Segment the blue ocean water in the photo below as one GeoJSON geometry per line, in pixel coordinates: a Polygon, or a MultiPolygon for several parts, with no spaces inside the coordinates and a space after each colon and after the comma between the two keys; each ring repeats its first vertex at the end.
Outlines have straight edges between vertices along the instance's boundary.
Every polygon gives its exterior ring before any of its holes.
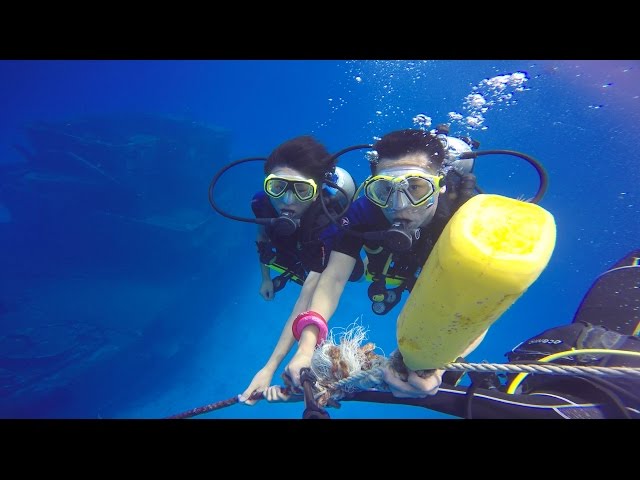
{"type": "MultiPolygon", "coordinates": [[[[452,133],[471,135],[485,149],[517,150],[539,159],[549,174],[549,187],[540,204],[554,215],[558,231],[556,250],[543,274],[495,324],[469,361],[505,362],[504,353],[522,341],[552,326],[569,322],[595,276],[639,244],[640,170],[635,156],[640,140],[640,61],[497,60],[373,61],[290,60],[0,61],[0,92],[3,108],[0,129],[0,418],[160,418],[241,394],[272,351],[300,289],[289,284],[272,303],[263,301],[258,293],[260,278],[255,249],[255,225],[225,219],[211,209],[206,193],[213,175],[228,162],[247,157],[264,157],[281,142],[300,134],[313,134],[333,152],[354,144],[369,143],[391,130],[415,127],[418,114],[452,126],[452,133]]],[[[387,355],[395,348],[395,312],[383,317],[372,314],[365,283],[348,284],[331,324],[344,327],[358,319],[369,331],[369,338],[387,355]]],[[[537,176],[531,166],[510,156],[478,158],[475,171],[485,192],[530,197],[537,187],[537,176]]],[[[251,162],[228,172],[215,193],[222,207],[236,215],[249,217],[251,195],[261,188],[261,163],[251,162]]],[[[343,402],[341,409],[329,409],[332,418],[451,418],[444,414],[409,406],[343,402]]],[[[234,405],[199,416],[205,419],[301,419],[303,405],[260,402],[255,406],[234,405]]],[[[349,153],[340,162],[360,182],[368,175],[368,165],[361,154],[349,153]]]]}

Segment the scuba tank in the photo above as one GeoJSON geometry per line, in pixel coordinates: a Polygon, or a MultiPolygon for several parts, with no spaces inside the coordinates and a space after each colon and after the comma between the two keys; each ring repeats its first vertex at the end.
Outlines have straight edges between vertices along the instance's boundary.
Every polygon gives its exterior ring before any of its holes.
{"type": "Polygon", "coordinates": [[[461,176],[472,173],[475,161],[474,157],[466,158],[461,158],[463,153],[478,149],[480,145],[479,141],[474,140],[469,137],[455,137],[449,136],[449,126],[445,124],[441,124],[436,127],[435,133],[437,137],[444,146],[447,156],[443,164],[444,171],[453,170],[461,176]]]}
{"type": "Polygon", "coordinates": [[[480,143],[468,137],[457,137],[449,136],[449,127],[445,123],[437,126],[435,132],[438,139],[443,145],[446,153],[446,157],[442,165],[442,170],[445,176],[445,184],[447,185],[448,195],[452,198],[458,198],[462,204],[477,193],[476,183],[476,179],[473,173],[475,162],[475,157],[471,152],[479,147],[480,143]]]}
{"type": "Polygon", "coordinates": [[[337,186],[343,189],[348,194],[348,198],[336,188],[327,184],[325,188],[332,198],[337,198],[338,203],[343,210],[351,202],[356,191],[356,186],[353,177],[343,168],[336,166],[333,173],[327,174],[327,179],[337,186]]]}

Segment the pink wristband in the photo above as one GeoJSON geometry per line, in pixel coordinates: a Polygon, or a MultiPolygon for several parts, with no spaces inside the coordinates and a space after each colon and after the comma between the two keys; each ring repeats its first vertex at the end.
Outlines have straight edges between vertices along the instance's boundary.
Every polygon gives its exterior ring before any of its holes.
{"type": "Polygon", "coordinates": [[[316,312],[311,311],[301,312],[295,319],[292,325],[292,329],[294,337],[298,342],[304,328],[310,325],[314,325],[319,329],[319,333],[316,346],[321,344],[326,338],[328,334],[328,329],[326,320],[321,315],[316,312]]]}

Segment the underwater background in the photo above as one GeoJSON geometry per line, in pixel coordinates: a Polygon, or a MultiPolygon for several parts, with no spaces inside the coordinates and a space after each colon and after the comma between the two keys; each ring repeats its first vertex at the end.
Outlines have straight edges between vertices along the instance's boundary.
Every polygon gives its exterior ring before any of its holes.
{"type": "MultiPolygon", "coordinates": [[[[550,327],[570,322],[581,300],[597,275],[639,244],[640,172],[636,155],[640,140],[640,62],[635,60],[93,60],[0,60],[0,286],[0,418],[69,419],[157,419],[241,394],[270,355],[300,290],[291,283],[269,303],[261,299],[254,225],[225,218],[211,208],[208,198],[209,181],[224,165],[241,158],[267,156],[277,145],[297,135],[312,134],[332,152],[369,142],[393,130],[450,124],[453,135],[468,135],[480,142],[479,150],[504,149],[526,153],[543,164],[549,176],[548,190],[539,204],[555,216],[558,236],[555,251],[539,279],[494,323],[482,344],[466,360],[505,363],[505,353],[522,341],[550,327]]],[[[357,320],[368,330],[368,338],[387,356],[395,349],[395,323],[401,304],[384,317],[373,314],[364,283],[348,283],[330,327],[346,327],[357,320]]],[[[538,175],[527,162],[510,156],[486,156],[477,159],[474,171],[484,192],[531,198],[538,187],[538,175]]],[[[225,173],[216,187],[216,202],[229,213],[251,218],[250,199],[263,185],[262,163],[249,161],[225,173]]],[[[455,418],[422,408],[348,401],[327,410],[333,419],[455,418]]],[[[195,417],[202,419],[301,419],[303,403],[260,403],[254,406],[234,405],[195,417]]],[[[370,172],[362,151],[343,155],[338,165],[348,170],[359,184],[370,172]]],[[[280,384],[281,367],[273,379],[280,384]]]]}

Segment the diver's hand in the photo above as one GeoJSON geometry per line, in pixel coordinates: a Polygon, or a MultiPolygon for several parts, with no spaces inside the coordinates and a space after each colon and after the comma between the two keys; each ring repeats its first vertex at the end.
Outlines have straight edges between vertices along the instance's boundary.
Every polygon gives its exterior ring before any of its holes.
{"type": "Polygon", "coordinates": [[[255,392],[258,393],[263,393],[270,387],[274,372],[274,370],[263,368],[255,374],[250,384],[238,398],[239,402],[246,404],[244,405],[252,406],[257,403],[258,399],[250,400],[251,395],[255,392]]]}
{"type": "Polygon", "coordinates": [[[283,378],[286,384],[296,389],[301,388],[300,375],[300,369],[310,367],[313,351],[307,352],[299,349],[288,364],[284,369],[283,378]]]}
{"type": "Polygon", "coordinates": [[[436,394],[442,382],[442,377],[445,371],[440,369],[427,371],[420,371],[420,375],[414,371],[408,370],[405,372],[398,372],[389,365],[383,367],[383,377],[391,392],[395,397],[402,398],[422,398],[436,394]]]}
{"type": "Polygon", "coordinates": [[[259,292],[265,301],[270,301],[274,299],[274,287],[272,279],[264,279],[261,284],[259,292]]]}
{"type": "Polygon", "coordinates": [[[284,401],[288,401],[291,395],[286,394],[284,390],[278,385],[274,385],[267,388],[263,393],[265,399],[270,402],[284,401]]]}

